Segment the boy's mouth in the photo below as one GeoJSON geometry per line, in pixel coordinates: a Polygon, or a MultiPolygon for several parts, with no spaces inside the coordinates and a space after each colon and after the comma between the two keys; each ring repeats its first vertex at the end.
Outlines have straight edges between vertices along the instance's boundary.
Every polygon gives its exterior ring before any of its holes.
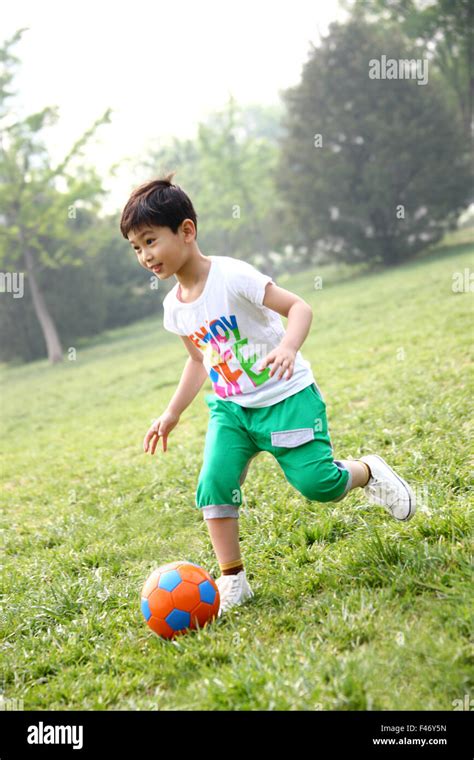
{"type": "Polygon", "coordinates": [[[152,271],[156,273],[158,273],[161,269],[163,265],[161,263],[157,265],[153,267],[152,266],[152,271]]]}

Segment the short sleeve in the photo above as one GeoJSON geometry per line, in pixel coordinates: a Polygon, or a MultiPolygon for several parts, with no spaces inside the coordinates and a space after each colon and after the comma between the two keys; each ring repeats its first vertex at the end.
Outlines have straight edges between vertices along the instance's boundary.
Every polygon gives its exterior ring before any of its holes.
{"type": "Polygon", "coordinates": [[[273,281],[272,277],[262,273],[249,263],[244,261],[238,260],[229,278],[228,286],[234,294],[242,296],[251,302],[262,307],[265,292],[265,288],[268,283],[273,281]]]}
{"type": "Polygon", "coordinates": [[[165,299],[163,302],[163,327],[169,332],[179,335],[186,335],[181,330],[177,329],[171,314],[170,313],[170,308],[165,299]]]}

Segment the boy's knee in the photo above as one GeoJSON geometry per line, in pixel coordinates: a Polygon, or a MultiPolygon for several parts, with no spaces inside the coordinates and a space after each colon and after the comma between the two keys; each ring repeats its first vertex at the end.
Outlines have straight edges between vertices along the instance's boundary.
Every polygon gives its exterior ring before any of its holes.
{"type": "Polygon", "coordinates": [[[214,472],[209,472],[205,473],[201,473],[198,484],[195,496],[195,503],[196,507],[202,510],[204,519],[219,517],[238,517],[242,498],[240,487],[235,483],[226,482],[222,477],[222,472],[220,477],[214,472]]]}
{"type": "Polygon", "coordinates": [[[304,486],[298,488],[299,492],[306,498],[311,501],[323,502],[329,502],[334,500],[333,489],[331,491],[325,490],[318,484],[305,484],[304,486]]]}
{"type": "Polygon", "coordinates": [[[338,501],[345,497],[350,487],[350,482],[344,480],[344,475],[339,474],[337,478],[329,478],[325,480],[314,478],[298,482],[294,485],[300,493],[306,498],[311,501],[315,501],[324,503],[329,502],[338,501]]]}
{"type": "Polygon", "coordinates": [[[342,462],[338,460],[334,460],[326,466],[321,467],[315,477],[308,477],[308,471],[299,474],[298,480],[294,484],[298,491],[309,500],[321,502],[332,502],[342,500],[347,494],[351,487],[351,476],[350,472],[342,462]]]}

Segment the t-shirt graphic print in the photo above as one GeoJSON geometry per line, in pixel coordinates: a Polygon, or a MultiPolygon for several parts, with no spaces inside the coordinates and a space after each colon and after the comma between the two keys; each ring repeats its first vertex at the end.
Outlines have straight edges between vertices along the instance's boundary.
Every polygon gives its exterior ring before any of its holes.
{"type": "Polygon", "coordinates": [[[286,333],[279,314],[263,305],[265,286],[273,281],[271,277],[260,272],[249,263],[227,256],[208,256],[211,264],[203,291],[197,299],[190,303],[184,303],[177,297],[179,282],[170,290],[163,301],[164,316],[163,323],[166,330],[181,335],[186,335],[203,354],[203,361],[210,378],[215,394],[222,399],[234,402],[246,407],[262,407],[272,405],[315,383],[310,363],[297,351],[292,378],[286,380],[287,372],[278,380],[281,368],[270,377],[271,364],[261,371],[259,367],[265,356],[278,346],[286,333]]]}

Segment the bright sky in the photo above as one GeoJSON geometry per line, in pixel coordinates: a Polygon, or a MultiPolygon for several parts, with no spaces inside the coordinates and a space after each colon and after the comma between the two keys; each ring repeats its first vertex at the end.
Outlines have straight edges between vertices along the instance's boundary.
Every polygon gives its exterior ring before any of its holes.
{"type": "MultiPolygon", "coordinates": [[[[237,0],[184,0],[163,2],[159,0],[83,0],[73,3],[62,0],[16,0],[3,8],[2,40],[9,38],[20,27],[29,27],[13,51],[22,61],[15,86],[19,93],[22,113],[31,113],[49,105],[59,107],[59,122],[45,132],[45,139],[54,161],[59,160],[82,134],[110,106],[113,110],[111,123],[101,126],[86,152],[87,160],[102,171],[123,158],[143,156],[150,145],[157,145],[171,135],[182,137],[195,135],[198,122],[205,119],[209,112],[224,107],[231,92],[240,104],[279,102],[279,91],[298,82],[312,42],[317,44],[320,34],[325,34],[330,21],[343,17],[336,0],[237,0]]],[[[111,193],[107,208],[122,207],[131,188],[148,177],[134,176],[131,167],[123,167],[119,177],[104,182],[111,193]]]]}

